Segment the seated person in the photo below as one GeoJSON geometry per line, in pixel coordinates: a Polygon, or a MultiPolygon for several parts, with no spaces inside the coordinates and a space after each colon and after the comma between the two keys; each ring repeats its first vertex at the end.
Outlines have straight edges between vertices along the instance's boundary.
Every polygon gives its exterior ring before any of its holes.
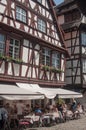
{"type": "Polygon", "coordinates": [[[34,111],[36,116],[37,115],[41,116],[42,114],[42,112],[38,104],[36,104],[34,111]]]}

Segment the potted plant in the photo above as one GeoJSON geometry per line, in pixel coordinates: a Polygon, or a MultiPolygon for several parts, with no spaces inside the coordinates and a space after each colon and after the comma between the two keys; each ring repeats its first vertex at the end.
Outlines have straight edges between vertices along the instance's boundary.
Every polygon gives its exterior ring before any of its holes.
{"type": "Polygon", "coordinates": [[[62,70],[54,67],[51,67],[51,71],[53,72],[60,73],[62,72],[62,70]]]}
{"type": "Polygon", "coordinates": [[[44,65],[43,64],[42,69],[48,71],[50,70],[50,67],[46,65],[44,65]]]}
{"type": "Polygon", "coordinates": [[[23,62],[22,59],[12,59],[13,62],[20,64],[23,62]]]}
{"type": "Polygon", "coordinates": [[[0,59],[2,60],[6,59],[4,55],[0,54],[0,59]]]}

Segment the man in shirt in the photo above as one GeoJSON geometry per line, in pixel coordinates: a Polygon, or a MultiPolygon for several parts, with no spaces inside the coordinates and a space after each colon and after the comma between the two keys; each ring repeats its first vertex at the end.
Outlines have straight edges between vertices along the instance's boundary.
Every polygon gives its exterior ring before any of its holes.
{"type": "Polygon", "coordinates": [[[4,102],[0,102],[0,130],[3,128],[4,128],[4,124],[5,122],[8,118],[8,113],[6,109],[4,108],[3,103],[4,102]]]}
{"type": "Polygon", "coordinates": [[[21,119],[23,116],[24,109],[24,105],[20,99],[19,104],[18,102],[16,106],[17,108],[17,114],[19,119],[21,119]]]}

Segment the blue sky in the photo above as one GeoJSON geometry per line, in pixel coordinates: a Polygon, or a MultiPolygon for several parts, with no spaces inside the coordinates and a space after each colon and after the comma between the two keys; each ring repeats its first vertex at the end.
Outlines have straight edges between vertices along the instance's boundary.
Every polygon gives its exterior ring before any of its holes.
{"type": "Polygon", "coordinates": [[[57,5],[64,1],[65,0],[53,0],[55,1],[57,5]]]}

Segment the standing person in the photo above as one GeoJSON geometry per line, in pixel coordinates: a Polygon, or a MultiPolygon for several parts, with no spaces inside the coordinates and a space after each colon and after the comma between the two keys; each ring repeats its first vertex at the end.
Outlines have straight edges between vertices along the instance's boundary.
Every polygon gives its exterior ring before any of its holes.
{"type": "Polygon", "coordinates": [[[0,130],[4,128],[4,124],[6,120],[7,122],[8,117],[8,113],[6,109],[4,108],[3,103],[4,102],[0,102],[0,130]]]}
{"type": "Polygon", "coordinates": [[[18,102],[16,106],[17,110],[17,115],[20,120],[23,116],[24,109],[24,105],[22,101],[20,99],[19,104],[18,102]]]}
{"type": "Polygon", "coordinates": [[[24,109],[24,114],[26,115],[30,114],[31,111],[29,103],[28,105],[27,103],[24,109]]]}
{"type": "Polygon", "coordinates": [[[6,103],[5,106],[6,111],[7,109],[8,115],[9,116],[10,116],[12,112],[12,108],[9,103],[6,103]]]}

